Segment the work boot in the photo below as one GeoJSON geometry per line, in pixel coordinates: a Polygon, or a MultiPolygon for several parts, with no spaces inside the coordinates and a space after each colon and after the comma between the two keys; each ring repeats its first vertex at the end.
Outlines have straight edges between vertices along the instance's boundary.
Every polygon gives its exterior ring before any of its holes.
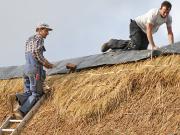
{"type": "Polygon", "coordinates": [[[106,43],[104,43],[101,48],[101,51],[104,52],[105,52],[110,49],[108,42],[106,43]]]}
{"type": "Polygon", "coordinates": [[[13,112],[16,112],[21,106],[17,103],[19,102],[16,102],[13,109],[13,112]]]}
{"type": "Polygon", "coordinates": [[[18,119],[23,119],[25,115],[24,115],[23,111],[22,113],[19,109],[14,113],[15,118],[18,119]]]}

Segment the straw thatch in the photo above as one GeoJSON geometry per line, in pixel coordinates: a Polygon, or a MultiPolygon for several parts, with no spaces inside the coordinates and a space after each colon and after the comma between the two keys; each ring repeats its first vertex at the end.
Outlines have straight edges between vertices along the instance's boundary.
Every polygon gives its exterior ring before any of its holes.
{"type": "MultiPolygon", "coordinates": [[[[180,85],[180,55],[172,55],[170,56],[165,56],[154,59],[134,63],[100,67],[93,69],[65,75],[50,76],[47,80],[48,84],[53,88],[48,98],[38,112],[26,126],[22,133],[24,135],[36,134],[40,135],[45,134],[91,134],[138,134],[163,134],[176,133],[180,132],[180,91],[179,93],[180,85]]],[[[20,79],[15,79],[11,80],[0,80],[0,108],[1,106],[0,115],[0,121],[1,123],[8,114],[7,103],[7,98],[9,93],[14,93],[23,89],[23,81],[20,79]]]]}

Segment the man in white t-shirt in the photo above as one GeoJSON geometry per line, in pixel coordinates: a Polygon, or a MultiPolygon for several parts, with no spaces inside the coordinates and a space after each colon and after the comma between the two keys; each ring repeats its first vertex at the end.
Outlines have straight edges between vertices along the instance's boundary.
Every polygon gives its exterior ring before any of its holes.
{"type": "Polygon", "coordinates": [[[152,9],[148,12],[145,14],[141,16],[139,16],[130,22],[130,39],[132,40],[120,40],[112,39],[108,42],[104,44],[103,45],[101,49],[102,52],[104,52],[110,49],[115,49],[134,50],[144,50],[148,48],[148,44],[150,44],[151,49],[155,50],[156,49],[159,47],[154,43],[153,37],[152,35],[156,32],[157,32],[160,26],[165,23],[167,27],[167,28],[169,43],[172,44],[174,43],[174,38],[172,30],[172,18],[169,14],[170,11],[172,6],[170,2],[166,1],[165,1],[163,2],[162,3],[160,9],[152,9]]]}

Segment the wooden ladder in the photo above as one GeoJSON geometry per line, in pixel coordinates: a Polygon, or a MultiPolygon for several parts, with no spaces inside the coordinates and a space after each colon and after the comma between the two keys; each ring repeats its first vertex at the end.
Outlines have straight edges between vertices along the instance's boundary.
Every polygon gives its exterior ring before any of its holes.
{"type": "Polygon", "coordinates": [[[28,121],[37,111],[40,106],[41,106],[45,99],[47,94],[44,94],[32,108],[26,115],[23,119],[17,119],[13,116],[9,116],[6,120],[2,125],[0,128],[0,135],[7,134],[14,135],[18,135],[22,129],[28,121]],[[12,124],[16,124],[16,127],[14,128],[7,128],[12,124]]]}

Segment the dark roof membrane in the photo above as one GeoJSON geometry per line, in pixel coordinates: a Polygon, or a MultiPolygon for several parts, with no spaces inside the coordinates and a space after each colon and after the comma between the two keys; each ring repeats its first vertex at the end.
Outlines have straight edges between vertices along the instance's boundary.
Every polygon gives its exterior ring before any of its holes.
{"type": "MultiPolygon", "coordinates": [[[[76,70],[80,70],[83,69],[96,67],[104,65],[108,65],[126,63],[133,62],[141,60],[150,58],[152,56],[157,56],[171,54],[180,54],[180,42],[178,42],[173,45],[169,45],[161,48],[158,50],[153,51],[149,50],[133,50],[129,51],[115,50],[109,52],[93,55],[82,57],[64,60],[57,62],[53,63],[57,66],[56,67],[47,71],[47,75],[63,74],[68,73],[69,69],[66,69],[66,64],[68,63],[72,63],[77,65],[77,66],[76,70]]],[[[0,79],[8,79],[22,77],[23,75],[23,66],[12,66],[8,67],[1,67],[0,70],[0,79]]]]}

